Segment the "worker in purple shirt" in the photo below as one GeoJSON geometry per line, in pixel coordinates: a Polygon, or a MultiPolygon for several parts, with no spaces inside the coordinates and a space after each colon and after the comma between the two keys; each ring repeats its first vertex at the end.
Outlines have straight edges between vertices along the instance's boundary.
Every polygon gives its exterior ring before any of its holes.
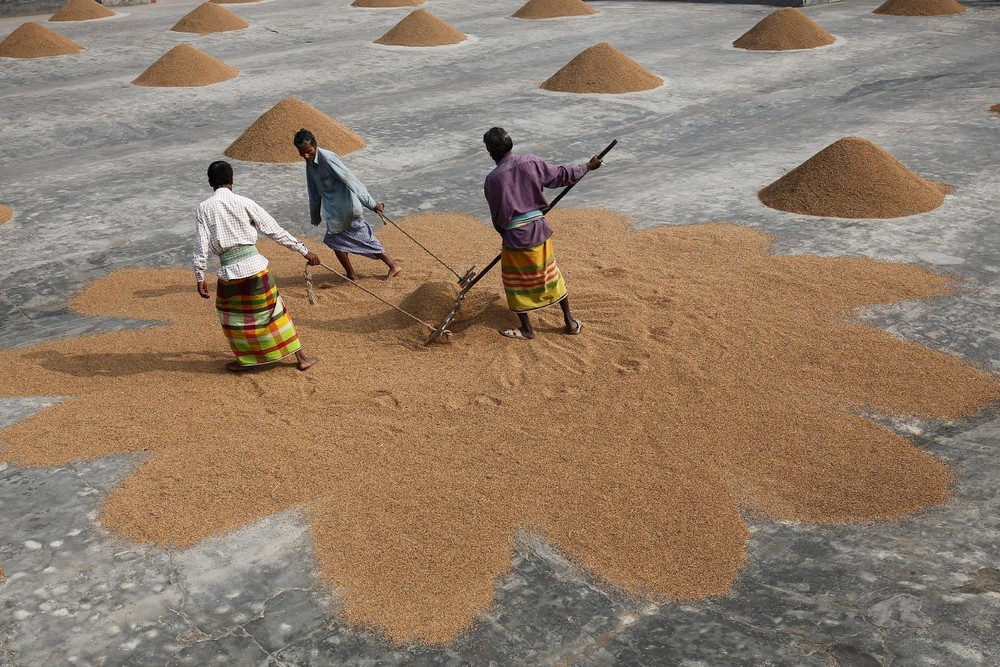
{"type": "Polygon", "coordinates": [[[486,178],[483,190],[490,209],[493,225],[502,238],[501,264],[503,285],[509,308],[519,316],[520,327],[500,330],[502,336],[518,339],[533,339],[535,334],[529,316],[531,311],[559,303],[563,312],[566,334],[577,335],[582,331],[582,323],[572,317],[564,279],[555,260],[550,237],[554,234],[544,215],[549,205],[543,194],[543,188],[560,188],[576,183],[589,171],[599,169],[603,161],[595,155],[587,164],[572,166],[554,166],[534,155],[516,155],[512,153],[513,143],[507,131],[494,126],[484,136],[485,147],[497,165],[486,178]]]}

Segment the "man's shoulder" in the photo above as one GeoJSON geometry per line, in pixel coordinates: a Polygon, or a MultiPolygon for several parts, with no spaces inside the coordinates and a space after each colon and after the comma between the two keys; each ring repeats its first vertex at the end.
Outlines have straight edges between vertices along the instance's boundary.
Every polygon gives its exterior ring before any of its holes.
{"type": "Polygon", "coordinates": [[[235,193],[227,188],[223,191],[218,191],[201,202],[198,207],[201,211],[213,210],[224,206],[227,203],[233,202],[239,205],[254,205],[255,203],[252,199],[235,193]]]}
{"type": "Polygon", "coordinates": [[[320,147],[317,147],[317,156],[322,158],[327,161],[342,161],[339,155],[332,150],[320,147]]]}

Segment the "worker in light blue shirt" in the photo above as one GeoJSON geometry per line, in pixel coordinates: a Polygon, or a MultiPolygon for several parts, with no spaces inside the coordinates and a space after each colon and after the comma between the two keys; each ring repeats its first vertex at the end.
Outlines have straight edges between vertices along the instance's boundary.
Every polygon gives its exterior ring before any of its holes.
{"type": "Polygon", "coordinates": [[[310,204],[311,224],[318,225],[324,220],[326,224],[324,243],[333,250],[350,280],[358,280],[349,256],[355,254],[382,261],[388,266],[387,280],[397,276],[401,271],[401,265],[386,254],[382,245],[374,235],[371,225],[364,219],[362,206],[380,214],[384,205],[377,202],[334,152],[318,147],[314,136],[308,129],[300,129],[295,135],[293,143],[306,163],[306,174],[310,204]]]}

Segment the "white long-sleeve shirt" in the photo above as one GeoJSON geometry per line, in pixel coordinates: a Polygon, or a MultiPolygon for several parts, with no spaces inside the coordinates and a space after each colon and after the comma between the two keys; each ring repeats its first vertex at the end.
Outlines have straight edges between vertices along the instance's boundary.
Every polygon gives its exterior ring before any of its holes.
{"type": "MultiPolygon", "coordinates": [[[[308,253],[307,247],[285,230],[259,205],[251,199],[235,194],[227,187],[219,187],[213,195],[199,204],[196,213],[196,226],[197,236],[194,254],[194,265],[196,281],[204,281],[209,249],[217,256],[236,245],[256,245],[259,231],[281,245],[304,255],[308,253]]],[[[267,268],[269,261],[262,255],[257,255],[236,263],[220,267],[218,277],[225,280],[231,280],[249,277],[267,268]]]]}

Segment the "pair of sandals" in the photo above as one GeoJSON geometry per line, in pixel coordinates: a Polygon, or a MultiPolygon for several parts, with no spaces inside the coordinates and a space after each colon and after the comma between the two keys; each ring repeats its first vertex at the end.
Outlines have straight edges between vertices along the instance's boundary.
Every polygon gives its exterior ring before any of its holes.
{"type": "MultiPolygon", "coordinates": [[[[525,336],[519,328],[510,328],[499,332],[501,335],[507,338],[529,340],[529,338],[525,336]]],[[[573,325],[573,329],[565,331],[566,335],[579,335],[582,331],[582,323],[577,319],[572,320],[573,325]]]]}

